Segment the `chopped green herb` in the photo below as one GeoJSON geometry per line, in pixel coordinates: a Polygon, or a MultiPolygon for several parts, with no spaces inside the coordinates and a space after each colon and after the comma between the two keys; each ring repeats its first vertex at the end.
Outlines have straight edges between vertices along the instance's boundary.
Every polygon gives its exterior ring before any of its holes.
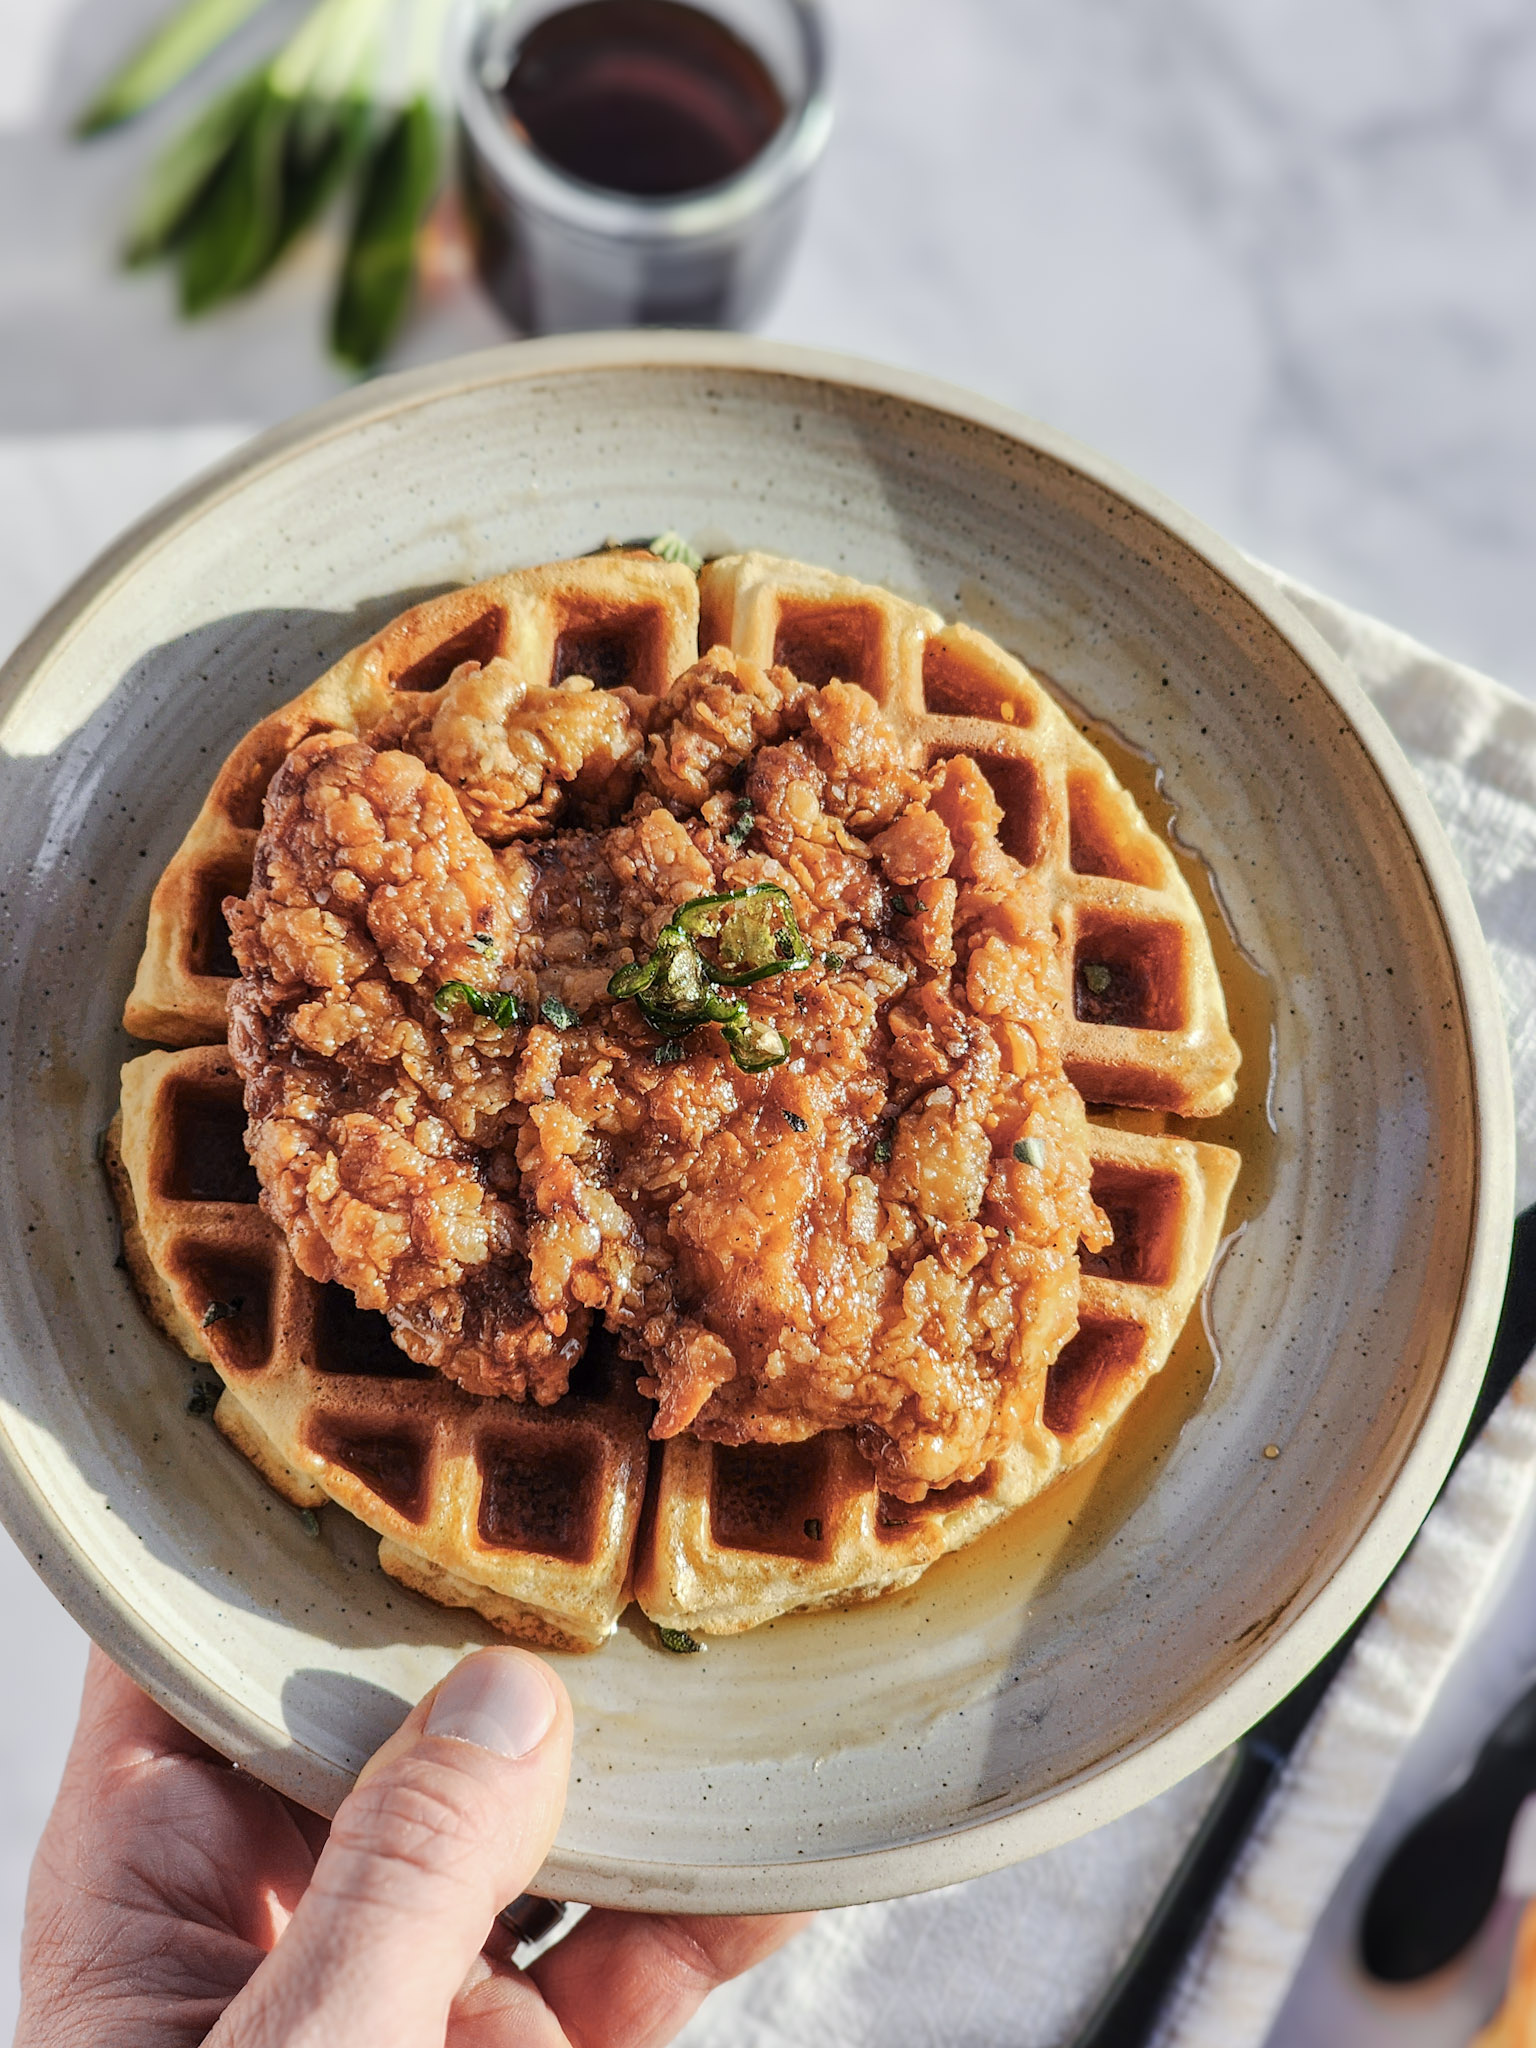
{"type": "Polygon", "coordinates": [[[735,1012],[729,1001],[713,1015],[713,1006],[719,1003],[704,962],[680,928],[675,916],[658,934],[649,958],[620,967],[610,979],[607,993],[616,1000],[635,999],[655,1030],[667,1032],[672,1018],[683,1031],[702,1021],[723,1021],[735,1012]]]}
{"type": "Polygon", "coordinates": [[[488,933],[475,933],[469,937],[468,944],[485,958],[494,953],[496,948],[494,937],[488,933]]]}
{"type": "Polygon", "coordinates": [[[1015,1159],[1037,1169],[1043,1169],[1046,1161],[1045,1149],[1042,1141],[1032,1136],[1016,1141],[1013,1147],[1013,1154],[1015,1159]]]}
{"type": "Polygon", "coordinates": [[[1089,963],[1081,966],[1080,970],[1083,981],[1089,990],[1096,995],[1103,995],[1109,990],[1113,978],[1111,968],[1099,963],[1089,963]]]}
{"type": "Polygon", "coordinates": [[[203,1315],[200,1326],[206,1330],[220,1322],[237,1316],[243,1307],[243,1296],[236,1296],[227,1302],[215,1300],[210,1302],[203,1315]]]}
{"type": "Polygon", "coordinates": [[[891,900],[892,908],[895,914],[902,917],[910,917],[915,914],[912,906],[905,897],[899,894],[893,894],[891,900]]]}
{"type": "Polygon", "coordinates": [[[533,1021],[529,1010],[516,996],[509,994],[486,995],[460,980],[440,986],[434,997],[434,1007],[441,1015],[448,1016],[457,1002],[463,1002],[474,1015],[488,1019],[503,1029],[533,1021]]]}
{"type": "Polygon", "coordinates": [[[663,1648],[677,1654],[690,1654],[699,1652],[703,1646],[687,1632],[658,1625],[658,1635],[663,1648]]]}
{"type": "Polygon", "coordinates": [[[193,1390],[186,1404],[186,1413],[195,1416],[201,1416],[211,1413],[216,1406],[223,1390],[219,1382],[199,1381],[194,1384],[193,1390]]]}
{"type": "Polygon", "coordinates": [[[819,1542],[822,1537],[822,1524],[820,1518],[810,1517],[805,1520],[803,1526],[806,1537],[812,1541],[819,1542]]]}
{"type": "Polygon", "coordinates": [[[887,1133],[877,1140],[873,1148],[873,1158],[875,1163],[884,1165],[891,1161],[893,1154],[893,1138],[887,1133]]]}
{"type": "Polygon", "coordinates": [[[847,957],[840,954],[829,952],[823,956],[824,964],[829,971],[835,972],[839,971],[847,965],[847,957]]]}
{"type": "Polygon", "coordinates": [[[667,1039],[656,1047],[653,1054],[653,1061],[659,1065],[676,1063],[687,1057],[687,1046],[682,1039],[667,1039]]]}
{"type": "Polygon", "coordinates": [[[312,1538],[318,1538],[320,1534],[320,1523],[317,1515],[310,1509],[300,1511],[299,1520],[306,1534],[312,1538]]]}
{"type": "Polygon", "coordinates": [[[724,834],[725,841],[731,848],[739,850],[753,831],[755,820],[755,810],[750,800],[744,798],[737,801],[734,820],[724,834]]]}
{"type": "Polygon", "coordinates": [[[699,939],[718,940],[718,959],[703,962],[711,980],[726,987],[742,987],[787,970],[799,970],[812,965],[812,955],[798,928],[788,894],[776,884],[765,883],[720,895],[697,898],[681,906],[670,921],[697,947],[699,939]]]}
{"type": "Polygon", "coordinates": [[[786,1110],[782,1112],[786,1121],[794,1131],[803,1133],[808,1127],[806,1119],[791,1111],[786,1110]]]}
{"type": "Polygon", "coordinates": [[[448,1016],[456,1004],[463,1001],[475,1015],[486,1016],[489,1012],[489,1003],[487,998],[462,980],[448,982],[437,989],[433,999],[435,1009],[443,1016],[448,1016]]]}
{"type": "Polygon", "coordinates": [[[683,565],[697,575],[703,566],[703,557],[678,534],[670,529],[657,536],[649,544],[649,552],[669,562],[683,565]]]}
{"type": "Polygon", "coordinates": [[[723,1024],[722,1032],[734,1062],[740,1070],[750,1074],[764,1071],[785,1061],[788,1056],[788,1045],[777,1028],[770,1023],[743,1015],[742,1020],[723,1024]]]}
{"type": "Polygon", "coordinates": [[[760,1072],[788,1058],[787,1044],[775,1026],[750,1017],[745,1001],[722,991],[748,986],[767,977],[809,966],[813,958],[796,924],[788,895],[776,885],[761,884],[737,891],[694,899],[678,908],[658,934],[649,957],[617,969],[607,986],[614,1000],[634,1000],[652,1029],[668,1041],[680,1039],[703,1023],[719,1023],[736,1066],[747,1072],[760,1072]],[[716,958],[705,957],[704,942],[714,945],[716,958]]]}
{"type": "Polygon", "coordinates": [[[540,1003],[540,1013],[546,1023],[555,1029],[567,1030],[575,1027],[580,1021],[579,1013],[558,997],[547,997],[540,1003]]]}

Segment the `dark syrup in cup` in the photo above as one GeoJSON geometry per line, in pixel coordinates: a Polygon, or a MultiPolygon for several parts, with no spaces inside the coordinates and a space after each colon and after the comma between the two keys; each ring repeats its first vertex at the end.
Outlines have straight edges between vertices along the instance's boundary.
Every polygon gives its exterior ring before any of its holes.
{"type": "Polygon", "coordinates": [[[783,96],[763,60],[721,20],[679,0],[583,0],[538,22],[521,44],[503,94],[513,123],[545,160],[590,186],[645,197],[671,197],[716,186],[743,171],[777,133],[787,112],[783,96]]]}
{"type": "Polygon", "coordinates": [[[748,326],[760,318],[778,287],[798,233],[810,178],[830,130],[820,0],[587,0],[552,8],[546,0],[461,0],[449,49],[460,121],[462,190],[482,280],[517,328],[532,334],[623,326],[748,326]]]}

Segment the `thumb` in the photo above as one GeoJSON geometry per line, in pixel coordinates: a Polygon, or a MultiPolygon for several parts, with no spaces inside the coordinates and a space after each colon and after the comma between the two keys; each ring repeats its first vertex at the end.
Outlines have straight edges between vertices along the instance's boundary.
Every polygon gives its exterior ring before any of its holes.
{"type": "Polygon", "coordinates": [[[498,1912],[524,1889],[547,1855],[563,1810],[571,1746],[571,1713],[564,1687],[549,1666],[527,1652],[508,1647],[481,1650],[463,1660],[371,1760],[337,1813],[311,1882],[279,1944],[210,2034],[205,2048],[248,2048],[281,2040],[287,2048],[422,2048],[443,2042],[450,2007],[498,1912]]]}

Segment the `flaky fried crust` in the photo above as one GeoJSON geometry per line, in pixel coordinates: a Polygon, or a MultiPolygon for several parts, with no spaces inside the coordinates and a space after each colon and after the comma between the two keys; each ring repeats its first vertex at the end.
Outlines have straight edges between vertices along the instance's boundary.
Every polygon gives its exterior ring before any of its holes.
{"type": "MultiPolygon", "coordinates": [[[[639,556],[550,565],[418,607],[265,722],[232,755],[157,897],[129,1026],[170,1044],[213,1043],[221,1032],[226,981],[210,906],[245,892],[258,802],[274,768],[311,732],[340,732],[402,745],[441,705],[454,668],[516,663],[528,691],[552,688],[582,666],[642,706],[697,660],[701,595],[706,647],[717,640],[765,676],[776,667],[858,684],[896,729],[909,776],[962,754],[981,771],[1002,813],[1001,845],[1030,875],[1061,941],[1058,998],[1068,1075],[1096,1101],[1207,1113],[1231,1099],[1236,1056],[1202,923],[1168,849],[1028,671],[981,637],[868,587],[764,556],[711,564],[702,580],[639,556]]],[[[1087,1150],[1096,1195],[1106,1173],[1130,1236],[1156,1255],[1084,1278],[1080,1335],[1067,1345],[1040,1388],[1026,1456],[1008,1471],[995,1459],[976,1481],[911,1505],[882,1490],[851,1443],[835,1431],[798,1446],[668,1444],[653,1481],[652,1510],[637,1552],[635,1521],[620,1517],[622,1565],[605,1549],[603,1603],[610,1620],[633,1572],[646,1608],[670,1624],[728,1631],[798,1606],[879,1592],[956,1545],[1088,1454],[1161,1364],[1198,1289],[1219,1233],[1236,1157],[1218,1148],[1090,1126],[1087,1150]]],[[[304,1279],[272,1226],[260,1252],[277,1308],[242,1338],[238,1316],[202,1320],[217,1300],[197,1277],[200,1244],[222,1243],[231,1207],[166,1194],[147,1158],[164,1139],[175,1181],[175,1094],[207,1076],[177,1065],[125,1086],[125,1125],[138,1124],[147,1175],[138,1193],[164,1227],[146,1235],[152,1276],[177,1307],[170,1321],[187,1349],[207,1350],[273,1452],[448,1580],[485,1588],[561,1629],[560,1601],[574,1602],[593,1640],[593,1613],[577,1595],[581,1531],[613,1533],[613,1496],[596,1446],[630,1439],[587,1399],[592,1452],[565,1466],[569,1571],[548,1599],[525,1598],[550,1556],[538,1526],[538,1472],[558,1466],[557,1442],[535,1426],[566,1411],[484,1401],[494,1419],[513,1408],[528,1435],[520,1463],[435,1455],[437,1425],[416,1429],[410,1488],[394,1467],[353,1454],[324,1422],[347,1374],[313,1368],[330,1290],[304,1279]],[[501,1511],[530,1485],[522,1513],[501,1511]]],[[[697,686],[664,751],[649,746],[644,770],[671,799],[692,783],[724,798],[733,739],[712,725],[708,684],[697,686]]],[[[548,736],[508,737],[508,758],[472,784],[487,817],[533,783],[531,763],[548,736]]],[[[604,797],[543,775],[535,837],[561,830],[577,804],[612,800],[611,779],[635,764],[609,746],[604,797]]],[[[423,1385],[370,1380],[373,1409],[420,1420],[423,1385]]],[[[881,799],[849,782],[849,814],[881,799]]],[[[891,851],[921,861],[920,843],[891,851]]]]}

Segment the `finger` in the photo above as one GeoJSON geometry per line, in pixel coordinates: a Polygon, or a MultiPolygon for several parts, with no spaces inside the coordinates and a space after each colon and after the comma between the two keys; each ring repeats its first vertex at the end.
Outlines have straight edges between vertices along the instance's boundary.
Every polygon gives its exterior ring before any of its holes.
{"type": "Polygon", "coordinates": [[[273,1956],[209,2037],[208,2048],[258,2048],[277,2040],[292,2048],[378,2048],[381,2043],[441,2042],[452,2002],[498,1911],[526,1887],[549,1851],[563,1809],[571,1739],[570,1707],[563,1687],[548,1666],[527,1652],[508,1647],[481,1651],[463,1660],[371,1761],[336,1815],[308,1891],[273,1956]]]}
{"type": "Polygon", "coordinates": [[[322,1852],[329,1835],[330,1820],[291,1799],[284,1798],[282,1803],[315,1860],[322,1852]]]}
{"type": "Polygon", "coordinates": [[[314,1863],[278,1796],[220,1758],[161,1711],[99,1652],[87,1664],[80,1720],[60,1790],[33,1862],[23,1937],[23,1998],[17,2042],[110,2041],[119,2045],[200,2041],[276,1941],[308,1883],[314,1863]]]}
{"type": "Polygon", "coordinates": [[[276,1944],[306,1887],[324,1838],[325,1822],[306,1814],[307,1829],[287,1802],[229,1762],[161,1709],[94,1646],[88,1659],[79,1725],[66,1765],[58,1811],[69,1859],[50,1843],[52,1867],[87,1890],[98,1893],[111,1877],[121,1903],[151,1901],[191,1923],[208,1919],[264,1954],[276,1944]]]}
{"type": "Polygon", "coordinates": [[[605,2048],[648,2048],[671,2039],[711,1990],[761,1961],[811,1920],[811,1915],[716,1917],[676,1915],[646,1916],[595,1910],[564,1940],[536,1961],[528,1972],[571,2041],[601,2041],[605,2048]]]}

